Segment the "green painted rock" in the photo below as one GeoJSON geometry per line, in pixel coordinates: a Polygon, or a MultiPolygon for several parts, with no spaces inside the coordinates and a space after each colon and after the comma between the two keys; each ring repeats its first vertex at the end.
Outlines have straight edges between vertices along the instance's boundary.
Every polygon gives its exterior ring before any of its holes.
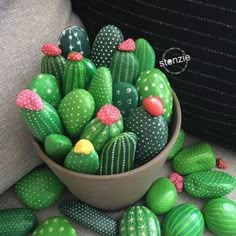
{"type": "Polygon", "coordinates": [[[155,116],[152,115],[142,107],[137,107],[133,112],[128,114],[124,119],[124,131],[132,132],[136,134],[138,138],[135,161],[139,164],[142,164],[150,160],[156,156],[166,145],[168,140],[168,126],[166,121],[163,115],[155,116]]]}
{"type": "Polygon", "coordinates": [[[204,220],[203,216],[201,212],[195,205],[187,203],[186,203],[179,205],[171,210],[165,217],[163,223],[163,232],[165,236],[202,236],[204,231],[204,220]]]}
{"type": "Polygon", "coordinates": [[[84,139],[80,139],[76,144],[74,148],[70,151],[66,157],[64,165],[67,168],[74,171],[86,174],[96,174],[99,168],[99,157],[97,153],[94,149],[94,148],[93,144],[89,141],[84,139]]]}
{"type": "Polygon", "coordinates": [[[52,106],[57,107],[61,100],[61,97],[59,89],[58,82],[54,76],[53,75],[45,74],[40,74],[35,76],[34,76],[28,88],[36,93],[45,101],[51,104],[52,106]]]}
{"type": "Polygon", "coordinates": [[[35,227],[37,222],[35,213],[31,209],[21,208],[14,208],[12,209],[1,209],[0,212],[0,235],[3,236],[23,236],[28,235],[33,231],[35,227]]]}
{"type": "Polygon", "coordinates": [[[140,68],[140,72],[141,72],[153,69],[155,65],[155,53],[152,47],[146,39],[140,38],[135,41],[136,46],[135,53],[139,61],[140,68]]]}
{"type": "Polygon", "coordinates": [[[69,201],[64,201],[59,205],[59,209],[61,213],[74,220],[78,223],[83,225],[88,228],[96,232],[100,235],[107,236],[117,236],[118,234],[118,225],[116,221],[102,212],[82,202],[73,200],[67,200],[69,201]]]}
{"type": "Polygon", "coordinates": [[[104,147],[101,154],[100,159],[100,174],[103,175],[108,175],[122,173],[133,169],[134,167],[134,160],[137,142],[137,138],[136,134],[130,132],[126,132],[119,135],[111,139],[104,147]]]}
{"type": "Polygon", "coordinates": [[[97,35],[93,44],[93,46],[91,52],[91,59],[95,64],[98,67],[103,67],[101,66],[110,67],[112,57],[116,50],[119,44],[123,42],[124,38],[120,30],[115,26],[111,25],[107,25],[102,28],[97,35]]]}
{"type": "Polygon", "coordinates": [[[207,202],[202,211],[205,221],[207,228],[217,236],[231,236],[236,235],[236,203],[233,201],[227,198],[216,198],[218,199],[213,199],[207,202]]]}
{"type": "Polygon", "coordinates": [[[86,70],[87,82],[85,83],[89,85],[92,79],[95,74],[97,69],[94,63],[89,59],[85,57],[83,57],[82,61],[85,66],[86,70]]]}
{"type": "Polygon", "coordinates": [[[148,208],[158,215],[159,214],[163,214],[167,212],[173,208],[176,203],[177,199],[177,192],[175,186],[171,181],[170,179],[166,177],[162,177],[155,181],[148,191],[146,195],[145,201],[148,208]]]}
{"type": "Polygon", "coordinates": [[[77,52],[73,52],[68,55],[68,61],[65,67],[63,81],[63,92],[64,96],[66,95],[73,90],[81,88],[82,89],[86,87],[87,78],[86,73],[86,68],[82,61],[83,56],[79,53],[77,52]]]}
{"type": "Polygon", "coordinates": [[[64,186],[58,178],[52,171],[47,168],[39,168],[34,170],[25,176],[20,180],[18,182],[15,187],[15,191],[18,197],[27,207],[35,209],[39,209],[46,208],[56,202],[62,194],[64,190],[64,186]]]}
{"type": "Polygon", "coordinates": [[[216,171],[206,171],[202,172],[199,172],[188,175],[185,179],[184,184],[185,191],[190,195],[194,197],[201,198],[214,198],[221,197],[233,191],[236,187],[236,178],[224,172],[216,171]]]}
{"type": "Polygon", "coordinates": [[[87,32],[82,28],[78,26],[71,26],[67,28],[63,30],[63,31],[59,37],[59,46],[62,51],[63,56],[66,58],[68,54],[72,51],[80,52],[82,54],[86,57],[88,57],[90,53],[90,44],[87,32]]]}
{"type": "Polygon", "coordinates": [[[81,134],[80,138],[90,140],[93,144],[97,152],[100,152],[104,146],[111,138],[116,136],[122,133],[123,129],[123,120],[119,110],[115,107],[112,105],[107,104],[102,107],[97,114],[96,118],[93,119],[84,129],[81,134]]]}
{"type": "Polygon", "coordinates": [[[65,128],[70,137],[74,139],[78,139],[79,135],[82,130],[87,124],[91,119],[93,117],[95,106],[94,100],[91,94],[87,91],[83,89],[75,89],[65,96],[61,102],[58,107],[58,112],[61,118],[65,128]]]}
{"type": "Polygon", "coordinates": [[[161,234],[159,221],[155,214],[147,208],[143,206],[134,206],[130,208],[123,214],[120,224],[119,229],[119,236],[144,236],[142,235],[149,236],[147,235],[154,236],[160,236],[161,234]]]}
{"type": "Polygon", "coordinates": [[[88,91],[90,92],[94,99],[95,103],[95,112],[96,112],[103,106],[107,104],[111,104],[112,102],[112,79],[111,74],[108,68],[104,67],[101,67],[97,69],[96,73],[91,81],[88,91]]]}
{"type": "Polygon", "coordinates": [[[41,73],[46,74],[50,74],[56,77],[57,81],[58,79],[59,87],[61,88],[63,81],[63,75],[66,62],[65,58],[62,56],[61,55],[61,49],[59,48],[55,45],[48,43],[46,44],[44,44],[42,48],[42,52],[44,53],[44,56],[41,63],[41,73]]]}
{"type": "Polygon", "coordinates": [[[77,236],[77,234],[75,230],[71,224],[69,223],[67,219],[61,216],[53,216],[55,217],[51,217],[46,220],[40,225],[37,227],[33,233],[33,236],[77,236]]]}
{"type": "Polygon", "coordinates": [[[177,172],[183,175],[190,174],[196,172],[207,170],[209,170],[215,167],[216,163],[216,158],[214,153],[211,147],[208,143],[198,143],[182,149],[174,158],[172,162],[173,169],[177,172]]]}
{"type": "Polygon", "coordinates": [[[177,139],[172,148],[169,154],[168,153],[168,157],[167,159],[169,160],[173,158],[184,146],[185,142],[185,133],[183,129],[181,129],[178,135],[177,139]]]}
{"type": "Polygon", "coordinates": [[[135,83],[138,77],[139,73],[139,62],[137,57],[134,52],[135,48],[135,42],[131,39],[129,39],[120,44],[117,51],[113,55],[110,68],[112,76],[114,82],[125,82],[133,84],[135,83]]]}
{"type": "Polygon", "coordinates": [[[164,116],[167,121],[170,122],[172,113],[173,102],[172,89],[164,73],[158,69],[155,68],[148,71],[141,73],[137,81],[136,86],[139,96],[141,102],[142,102],[144,98],[151,96],[157,96],[161,98],[163,102],[164,106],[164,116]]]}
{"type": "Polygon", "coordinates": [[[44,142],[46,137],[51,134],[61,134],[64,132],[63,129],[62,124],[57,112],[53,106],[45,101],[42,100],[39,95],[32,91],[27,89],[20,92],[17,96],[16,103],[21,110],[22,115],[25,122],[35,138],[40,141],[44,142]]]}
{"type": "Polygon", "coordinates": [[[132,84],[123,82],[118,82],[113,85],[113,97],[112,102],[113,100],[113,105],[117,107],[121,112],[123,114],[130,112],[137,107],[138,101],[138,94],[136,89],[132,84]]]}
{"type": "Polygon", "coordinates": [[[67,137],[63,135],[59,134],[51,134],[46,137],[44,145],[45,149],[46,152],[49,157],[59,164],[63,164],[66,156],[69,153],[73,146],[71,140],[67,137]]]}

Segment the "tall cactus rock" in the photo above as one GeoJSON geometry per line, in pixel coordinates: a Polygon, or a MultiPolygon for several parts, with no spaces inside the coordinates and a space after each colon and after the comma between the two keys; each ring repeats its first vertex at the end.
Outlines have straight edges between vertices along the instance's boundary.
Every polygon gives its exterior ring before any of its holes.
{"type": "Polygon", "coordinates": [[[86,68],[82,61],[83,55],[77,52],[73,52],[68,55],[68,61],[65,67],[63,81],[63,92],[64,96],[66,95],[74,89],[76,89],[81,88],[81,89],[85,88],[86,84],[86,79],[87,81],[86,74],[86,68]]]}
{"type": "Polygon", "coordinates": [[[91,94],[87,91],[83,89],[74,89],[68,94],[64,97],[58,107],[58,112],[61,118],[65,128],[69,136],[73,139],[78,139],[81,131],[86,126],[93,116],[95,108],[95,105],[94,100],[91,94]]]}
{"type": "Polygon", "coordinates": [[[94,63],[89,59],[85,57],[83,57],[82,61],[85,66],[86,70],[86,76],[87,78],[86,85],[89,85],[92,79],[95,74],[97,69],[94,63]]]}
{"type": "Polygon", "coordinates": [[[74,171],[87,174],[96,174],[99,168],[99,158],[97,153],[94,149],[93,145],[89,140],[81,139],[76,144],[74,148],[70,151],[66,157],[64,165],[67,168],[74,171]]]}
{"type": "Polygon", "coordinates": [[[95,110],[96,112],[104,105],[113,103],[112,102],[112,79],[111,74],[108,68],[104,67],[99,67],[101,68],[98,68],[91,82],[88,90],[92,95],[95,101],[95,110]]]}
{"type": "Polygon", "coordinates": [[[84,56],[87,57],[89,56],[91,50],[90,45],[89,38],[87,33],[86,30],[78,26],[71,26],[67,28],[63,30],[63,31],[59,37],[59,46],[62,51],[62,55],[66,58],[70,52],[74,51],[79,52],[84,56]]]}
{"type": "Polygon", "coordinates": [[[137,81],[136,86],[139,96],[140,102],[142,102],[146,97],[153,96],[157,96],[161,98],[163,102],[164,106],[164,116],[168,123],[169,122],[170,122],[172,114],[173,100],[172,89],[164,73],[162,72],[158,69],[155,68],[148,71],[141,73],[137,81]]]}
{"type": "Polygon", "coordinates": [[[114,54],[112,58],[111,64],[110,68],[112,76],[114,82],[127,82],[133,84],[135,83],[138,77],[139,73],[139,62],[137,57],[134,52],[135,50],[135,42],[131,39],[127,39],[127,40],[120,44],[118,48],[114,54]]]}
{"type": "Polygon", "coordinates": [[[140,38],[135,41],[136,46],[135,53],[138,59],[140,67],[140,72],[142,72],[153,69],[155,65],[155,53],[152,47],[146,39],[140,38]]]}
{"type": "Polygon", "coordinates": [[[86,126],[81,134],[80,138],[90,140],[93,144],[97,152],[100,152],[105,144],[113,137],[114,137],[122,133],[123,129],[123,120],[119,110],[115,107],[112,105],[107,104],[102,107],[97,114],[96,118],[95,118],[86,126]]]}
{"type": "Polygon", "coordinates": [[[61,55],[61,49],[59,48],[55,45],[50,43],[47,43],[43,45],[42,49],[41,49],[44,54],[44,56],[41,63],[41,73],[46,74],[50,74],[56,77],[58,81],[59,85],[60,89],[61,88],[63,80],[63,75],[66,62],[65,58],[62,56],[61,55]]]}
{"type": "Polygon", "coordinates": [[[40,74],[35,76],[34,76],[28,88],[36,93],[45,101],[51,104],[52,106],[57,107],[61,100],[61,97],[58,82],[54,76],[49,74],[40,74]]]}
{"type": "Polygon", "coordinates": [[[104,147],[101,154],[100,159],[100,174],[103,175],[108,175],[122,173],[133,169],[134,167],[134,160],[137,142],[137,135],[131,132],[125,132],[111,139],[104,147]]]}
{"type": "Polygon", "coordinates": [[[142,164],[150,160],[156,156],[166,145],[168,140],[168,125],[165,119],[162,114],[163,112],[163,106],[159,98],[153,97],[149,97],[144,100],[144,105],[135,109],[132,113],[127,114],[124,118],[124,131],[132,132],[136,134],[138,138],[135,160],[137,164],[142,164]]]}
{"type": "Polygon", "coordinates": [[[46,102],[41,99],[39,95],[32,91],[27,89],[20,91],[17,97],[16,102],[17,105],[21,110],[22,115],[24,120],[31,131],[34,137],[39,141],[44,142],[46,137],[51,134],[63,134],[63,129],[62,124],[57,112],[53,106],[46,102]]]}
{"type": "Polygon", "coordinates": [[[111,60],[114,53],[119,44],[124,41],[124,38],[122,33],[116,26],[112,25],[107,25],[102,28],[97,35],[93,44],[93,46],[91,52],[91,59],[95,64],[98,67],[106,66],[104,67],[110,67],[111,60]]]}

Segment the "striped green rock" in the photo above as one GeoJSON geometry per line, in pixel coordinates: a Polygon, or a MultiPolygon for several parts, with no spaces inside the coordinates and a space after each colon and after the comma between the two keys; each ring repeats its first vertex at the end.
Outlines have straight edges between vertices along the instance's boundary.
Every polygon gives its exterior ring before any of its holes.
{"type": "Polygon", "coordinates": [[[188,175],[185,179],[184,184],[185,191],[190,195],[194,197],[201,198],[214,198],[221,197],[233,191],[236,187],[236,178],[224,172],[218,171],[202,171],[204,172],[199,172],[188,175]]]}
{"type": "Polygon", "coordinates": [[[100,175],[108,175],[122,173],[133,169],[134,167],[134,160],[137,142],[137,135],[131,132],[127,132],[119,135],[113,138],[106,144],[102,150],[102,152],[100,158],[100,175]]]}
{"type": "Polygon", "coordinates": [[[112,25],[107,25],[102,28],[97,35],[93,44],[90,57],[97,67],[103,67],[101,66],[110,67],[112,57],[115,52],[117,47],[124,39],[122,33],[116,26],[112,25]]]}
{"type": "Polygon", "coordinates": [[[202,171],[209,170],[215,167],[216,163],[216,158],[214,153],[211,147],[208,143],[203,142],[201,143],[194,144],[188,147],[183,148],[174,158],[172,162],[173,169],[180,174],[184,175],[189,174],[196,172],[202,171]]]}
{"type": "Polygon", "coordinates": [[[142,164],[150,160],[156,156],[166,145],[168,140],[168,127],[167,123],[165,119],[162,115],[157,117],[153,116],[146,111],[145,111],[143,107],[137,107],[133,112],[128,114],[124,118],[124,130],[128,132],[132,132],[136,134],[138,138],[137,148],[136,150],[135,163],[142,164]]]}
{"type": "MultiPolygon", "coordinates": [[[[86,85],[89,85],[92,79],[95,74],[97,69],[94,63],[89,59],[85,57],[83,57],[82,61],[86,69],[86,76],[87,78],[86,85]]],[[[87,89],[87,86],[86,87],[87,89]]]]}
{"type": "Polygon", "coordinates": [[[163,223],[163,232],[165,236],[202,236],[204,231],[204,220],[203,216],[201,212],[195,205],[187,203],[186,203],[179,205],[171,210],[165,217],[163,223]]]}
{"type": "Polygon", "coordinates": [[[164,106],[164,116],[168,123],[171,120],[173,103],[172,89],[164,73],[158,69],[155,68],[142,73],[141,73],[137,81],[136,86],[137,91],[138,91],[140,102],[142,102],[144,98],[151,96],[157,96],[161,98],[163,102],[164,106]]]}
{"type": "Polygon", "coordinates": [[[77,141],[82,130],[88,123],[90,121],[94,114],[95,105],[94,100],[91,94],[87,91],[83,89],[74,89],[68,94],[64,97],[58,107],[58,112],[60,116],[66,130],[69,135],[72,139],[76,139],[76,141],[77,141]]]}
{"type": "Polygon", "coordinates": [[[232,236],[236,235],[236,203],[233,201],[227,198],[217,198],[211,200],[206,203],[202,211],[205,221],[206,227],[217,236],[232,236]]]}
{"type": "Polygon", "coordinates": [[[71,224],[69,223],[67,219],[61,216],[54,216],[47,219],[40,225],[36,228],[32,235],[33,236],[77,236],[77,234],[75,230],[71,224]]]}
{"type": "Polygon", "coordinates": [[[146,39],[140,38],[135,41],[136,47],[135,53],[138,59],[140,67],[140,72],[141,72],[153,69],[155,65],[155,53],[152,47],[146,39]]]}
{"type": "Polygon", "coordinates": [[[1,209],[0,212],[0,235],[3,236],[21,236],[30,235],[34,229],[36,225],[37,221],[36,216],[33,210],[25,208],[13,208],[11,209],[1,209]]]}
{"type": "Polygon", "coordinates": [[[97,70],[91,81],[88,91],[90,92],[93,97],[95,101],[95,112],[97,112],[103,105],[112,103],[112,79],[111,74],[108,68],[104,67],[101,67],[97,69],[97,70]]]}
{"type": "Polygon", "coordinates": [[[61,213],[74,220],[78,223],[83,225],[88,228],[96,232],[100,235],[107,236],[117,236],[118,234],[118,226],[117,221],[100,211],[84,203],[77,200],[68,200],[66,201],[62,201],[58,207],[61,213]]]}
{"type": "Polygon", "coordinates": [[[160,236],[161,234],[159,221],[155,214],[147,208],[143,206],[134,206],[130,208],[123,214],[120,224],[119,229],[119,236],[144,236],[142,235],[149,236],[160,236]]]}
{"type": "Polygon", "coordinates": [[[112,59],[110,68],[113,80],[114,83],[119,82],[125,82],[133,84],[135,83],[138,77],[139,73],[139,62],[134,52],[126,52],[117,50],[113,56],[112,59]]]}
{"type": "Polygon", "coordinates": [[[185,133],[183,129],[181,129],[179,133],[176,141],[172,147],[171,151],[169,152],[168,157],[167,159],[169,160],[173,158],[184,146],[185,142],[185,133]]]}

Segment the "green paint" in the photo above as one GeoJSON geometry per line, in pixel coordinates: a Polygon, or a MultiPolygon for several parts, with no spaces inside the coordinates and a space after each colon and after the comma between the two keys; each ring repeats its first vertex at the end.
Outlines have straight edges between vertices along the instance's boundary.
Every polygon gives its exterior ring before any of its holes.
{"type": "Polygon", "coordinates": [[[92,79],[95,74],[97,69],[95,65],[90,59],[83,57],[82,61],[85,66],[86,70],[86,76],[87,78],[86,85],[89,85],[92,79]]]}

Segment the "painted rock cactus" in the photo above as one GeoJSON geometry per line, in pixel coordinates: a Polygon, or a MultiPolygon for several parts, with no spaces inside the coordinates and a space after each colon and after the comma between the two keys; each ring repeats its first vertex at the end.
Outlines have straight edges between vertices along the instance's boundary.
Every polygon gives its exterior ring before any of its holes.
{"type": "Polygon", "coordinates": [[[46,74],[50,74],[56,77],[57,81],[58,79],[59,87],[61,88],[63,81],[63,75],[66,62],[65,58],[62,56],[61,55],[61,49],[59,48],[55,45],[50,43],[47,43],[43,45],[42,49],[41,49],[44,54],[44,56],[41,63],[41,73],[46,74]]]}
{"type": "Polygon", "coordinates": [[[81,54],[77,52],[73,52],[68,55],[68,61],[65,67],[63,81],[63,92],[64,96],[66,95],[73,90],[81,88],[81,89],[85,88],[87,79],[86,74],[86,68],[84,64],[82,62],[82,58],[83,58],[82,54],[81,54]]]}
{"type": "Polygon", "coordinates": [[[185,203],[180,205],[179,205],[171,210],[165,217],[163,223],[163,232],[165,236],[202,236],[204,231],[204,220],[203,216],[201,212],[196,206],[192,204],[185,203]]]}
{"type": "Polygon", "coordinates": [[[128,39],[119,45],[118,49],[113,55],[110,68],[112,76],[114,82],[127,82],[133,84],[135,83],[139,74],[139,62],[134,52],[135,50],[135,43],[132,39],[128,39]]]}
{"type": "Polygon", "coordinates": [[[124,38],[121,32],[116,26],[112,25],[107,25],[102,28],[97,35],[93,44],[93,45],[90,58],[94,62],[97,67],[101,67],[104,66],[106,67],[110,67],[111,60],[114,53],[119,44],[123,42],[124,38]]]}
{"type": "Polygon", "coordinates": [[[119,135],[111,139],[104,147],[101,154],[100,159],[100,174],[102,175],[106,175],[122,173],[133,169],[134,167],[134,160],[137,142],[137,135],[131,132],[127,132],[119,135]]]}
{"type": "Polygon", "coordinates": [[[130,208],[123,214],[120,224],[119,229],[119,235],[122,236],[126,236],[130,235],[139,236],[145,235],[160,236],[161,234],[159,221],[155,214],[147,208],[143,206],[134,206],[130,208]]]}
{"type": "Polygon", "coordinates": [[[82,61],[86,69],[86,76],[87,78],[86,85],[89,85],[92,79],[95,74],[97,69],[94,63],[89,59],[85,57],[83,57],[82,61]]]}
{"type": "Polygon", "coordinates": [[[156,215],[165,213],[172,209],[176,203],[177,199],[177,193],[176,189],[174,185],[169,178],[165,177],[164,177],[157,179],[152,185],[146,195],[145,201],[148,208],[153,211],[156,215]]]}
{"type": "Polygon", "coordinates": [[[162,72],[158,69],[155,68],[148,71],[141,73],[137,81],[136,86],[139,95],[140,101],[141,102],[142,102],[144,98],[151,96],[157,96],[161,98],[163,102],[164,106],[164,116],[168,123],[169,121],[170,123],[172,112],[173,102],[172,89],[164,73],[162,72]]]}
{"type": "Polygon", "coordinates": [[[96,232],[100,235],[107,236],[117,236],[118,234],[118,225],[116,221],[102,212],[82,202],[73,200],[66,200],[68,201],[64,201],[59,205],[59,209],[61,213],[90,229],[96,232]]]}
{"type": "Polygon", "coordinates": [[[83,89],[76,89],[74,90],[73,90],[63,98],[61,102],[58,107],[58,112],[61,118],[65,128],[70,137],[77,140],[82,130],[87,124],[91,119],[94,113],[95,105],[94,100],[91,94],[87,91],[83,89]]]}
{"type": "MultiPolygon", "coordinates": [[[[155,116],[146,111],[144,107],[137,107],[133,112],[128,114],[124,119],[124,130],[135,133],[138,137],[138,141],[135,160],[137,164],[142,164],[150,160],[154,157],[164,148],[167,143],[168,139],[168,126],[166,121],[163,115],[155,116]]],[[[157,108],[155,102],[153,108],[152,114],[156,112],[162,109],[158,106],[162,103],[158,103],[157,108]]],[[[148,106],[149,111],[152,109],[148,106]]],[[[149,99],[154,99],[152,98],[146,98],[149,99]]]]}
{"type": "Polygon", "coordinates": [[[184,146],[185,142],[185,133],[183,129],[181,129],[178,135],[177,139],[168,155],[168,158],[167,159],[169,160],[173,158],[184,146]]]}
{"type": "Polygon", "coordinates": [[[34,137],[39,141],[44,142],[47,136],[54,133],[59,134],[63,134],[63,128],[59,117],[54,107],[48,103],[42,100],[39,95],[32,91],[27,89],[20,91],[17,97],[16,102],[17,105],[21,110],[22,115],[24,120],[31,131],[34,137]]]}
{"type": "Polygon", "coordinates": [[[180,174],[184,175],[206,170],[209,170],[215,167],[216,163],[216,158],[214,153],[211,147],[208,143],[198,143],[188,147],[182,149],[174,158],[172,162],[173,168],[174,170],[180,174]]]}
{"type": "Polygon", "coordinates": [[[20,180],[18,182],[15,187],[15,191],[18,198],[27,206],[34,209],[39,209],[46,208],[52,204],[57,201],[62,194],[64,190],[64,186],[58,178],[50,169],[46,168],[39,168],[34,170],[25,176],[20,180]]]}
{"type": "Polygon", "coordinates": [[[97,69],[97,70],[91,81],[88,91],[90,92],[93,97],[95,101],[95,112],[96,112],[104,105],[113,103],[112,102],[112,79],[111,74],[108,68],[104,67],[101,67],[97,69]]]}
{"type": "Polygon", "coordinates": [[[123,132],[123,120],[119,110],[115,107],[112,105],[107,104],[102,107],[97,114],[97,117],[92,120],[84,129],[81,134],[80,138],[90,140],[93,144],[97,152],[100,152],[104,146],[111,138],[116,136],[123,132]]]}
{"type": "Polygon", "coordinates": [[[63,164],[66,156],[69,153],[73,146],[71,140],[67,137],[63,135],[59,134],[51,134],[46,137],[44,145],[45,149],[45,151],[49,157],[59,164],[63,164]]]}
{"type": "Polygon", "coordinates": [[[37,221],[36,216],[33,210],[24,208],[13,208],[11,209],[1,209],[0,212],[0,235],[5,236],[19,236],[28,235],[32,232],[36,225],[37,221]]]}
{"type": "Polygon", "coordinates": [[[99,158],[97,153],[94,149],[93,145],[89,140],[81,139],[76,144],[74,148],[70,151],[66,157],[64,165],[67,168],[74,171],[87,174],[96,174],[99,168],[99,158]]]}
{"type": "Polygon", "coordinates": [[[112,102],[113,100],[113,105],[117,107],[121,112],[122,115],[129,112],[133,112],[131,111],[136,108],[138,103],[138,94],[136,89],[132,84],[123,82],[118,82],[113,85],[113,97],[112,102]]]}
{"type": "Polygon", "coordinates": [[[77,236],[77,234],[75,230],[71,224],[69,223],[67,219],[61,216],[55,216],[47,219],[40,225],[36,228],[32,235],[33,236],[64,236],[62,235],[69,236],[77,236]]]}
{"type": "Polygon", "coordinates": [[[217,198],[211,200],[206,203],[202,211],[204,216],[206,227],[217,236],[231,236],[236,235],[236,203],[233,201],[227,198],[217,198]]]}
{"type": "Polygon", "coordinates": [[[61,97],[58,82],[54,76],[49,74],[40,74],[35,76],[34,76],[28,88],[36,93],[45,101],[51,104],[52,106],[57,107],[61,100],[61,97]]]}
{"type": "Polygon", "coordinates": [[[135,53],[138,59],[140,67],[140,72],[142,72],[153,69],[155,65],[155,53],[152,47],[146,39],[140,38],[135,41],[136,46],[135,53]]]}
{"type": "Polygon", "coordinates": [[[62,51],[63,56],[66,58],[70,52],[74,51],[79,52],[85,56],[86,57],[88,57],[90,53],[91,47],[90,49],[90,44],[87,32],[86,31],[86,30],[78,26],[71,26],[67,28],[63,30],[63,31],[59,37],[59,46],[62,51]]]}
{"type": "Polygon", "coordinates": [[[201,198],[214,198],[221,197],[229,193],[235,189],[236,187],[236,178],[224,172],[216,171],[202,171],[204,172],[199,172],[188,175],[185,179],[184,184],[185,191],[190,195],[194,197],[201,198]]]}

